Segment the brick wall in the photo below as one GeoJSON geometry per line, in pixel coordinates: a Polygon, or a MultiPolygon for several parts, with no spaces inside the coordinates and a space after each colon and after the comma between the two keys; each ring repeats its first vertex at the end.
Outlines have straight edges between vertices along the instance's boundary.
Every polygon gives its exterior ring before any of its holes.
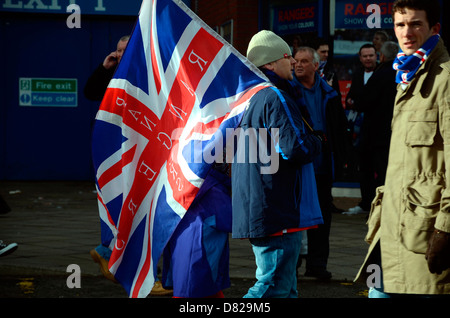
{"type": "Polygon", "coordinates": [[[245,55],[249,41],[254,34],[258,32],[258,0],[192,0],[192,8],[197,15],[206,23],[211,27],[214,28],[223,24],[232,19],[233,21],[233,45],[241,54],[245,55]]]}

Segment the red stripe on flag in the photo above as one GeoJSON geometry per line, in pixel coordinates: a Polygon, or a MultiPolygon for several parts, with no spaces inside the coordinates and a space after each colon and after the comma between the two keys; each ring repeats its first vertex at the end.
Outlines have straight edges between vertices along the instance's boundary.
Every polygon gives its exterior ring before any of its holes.
{"type": "MultiPolygon", "coordinates": [[[[137,298],[139,296],[139,292],[147,276],[150,269],[151,261],[151,255],[152,251],[151,246],[151,239],[152,235],[149,234],[147,237],[148,237],[147,246],[147,251],[144,264],[139,272],[139,274],[132,292],[132,296],[133,298],[137,298]]],[[[148,221],[148,227],[150,231],[151,225],[151,219],[149,216],[148,221]]],[[[152,210],[153,202],[150,207],[150,211],[152,210]]]]}
{"type": "Polygon", "coordinates": [[[136,152],[137,145],[136,145],[126,152],[122,154],[122,159],[105,171],[98,180],[98,184],[100,189],[104,187],[105,185],[118,176],[122,173],[122,168],[127,165],[133,160],[135,152],[136,152]]]}
{"type": "Polygon", "coordinates": [[[134,130],[141,135],[147,138],[147,139],[156,138],[159,132],[156,128],[160,120],[147,106],[137,99],[127,94],[125,90],[117,88],[108,88],[103,99],[100,110],[102,110],[122,117],[122,122],[134,130]]]}
{"type": "Polygon", "coordinates": [[[154,45],[155,45],[154,41],[153,32],[153,27],[151,27],[150,34],[151,61],[152,65],[152,70],[154,82],[157,92],[159,95],[161,88],[161,80],[160,73],[158,69],[158,65],[157,63],[155,49],[154,45]]]}
{"type": "MultiPolygon", "coordinates": [[[[168,147],[169,140],[164,138],[171,135],[174,130],[185,127],[187,120],[190,116],[196,100],[195,90],[223,44],[205,30],[201,28],[192,40],[180,62],[179,69],[171,90],[161,120],[155,121],[151,133],[144,134],[150,140],[143,152],[138,162],[134,180],[129,193],[123,204],[122,210],[120,214],[119,227],[117,237],[117,241],[126,246],[130,237],[133,219],[143,200],[153,185],[163,165],[167,162],[167,168],[172,174],[168,177],[173,193],[173,198],[186,209],[187,209],[195,196],[198,189],[185,178],[176,160],[176,152],[178,148],[177,141],[170,140],[170,147],[168,147]],[[150,139],[154,132],[156,140],[150,139]],[[147,173],[152,171],[152,179],[147,173]]],[[[124,113],[124,123],[131,126],[138,131],[142,131],[142,127],[138,127],[137,122],[142,123],[142,115],[147,112],[148,108],[130,96],[127,96],[127,108],[132,107],[134,112],[124,113]]],[[[110,259],[112,264],[118,260],[127,247],[115,248],[110,259]]]]}

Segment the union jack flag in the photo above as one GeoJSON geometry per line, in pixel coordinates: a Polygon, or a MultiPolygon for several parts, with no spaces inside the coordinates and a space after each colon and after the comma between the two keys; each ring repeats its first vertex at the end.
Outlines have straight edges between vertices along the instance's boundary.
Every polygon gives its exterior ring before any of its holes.
{"type": "Polygon", "coordinates": [[[102,241],[109,244],[112,253],[109,262],[110,271],[125,289],[130,297],[146,297],[153,288],[157,264],[164,248],[180,220],[185,214],[200,188],[211,166],[200,154],[189,150],[196,148],[211,153],[217,145],[224,145],[227,128],[236,128],[252,96],[258,91],[268,86],[268,81],[258,69],[189,10],[180,0],[144,0],[135,26],[122,59],[108,87],[97,115],[93,135],[93,159],[96,175],[99,211],[102,227],[102,241]]]}

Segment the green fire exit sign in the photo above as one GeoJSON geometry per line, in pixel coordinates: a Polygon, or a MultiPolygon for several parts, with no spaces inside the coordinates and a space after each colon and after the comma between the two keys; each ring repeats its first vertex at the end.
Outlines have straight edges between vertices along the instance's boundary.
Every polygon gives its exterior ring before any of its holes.
{"type": "Polygon", "coordinates": [[[62,107],[77,107],[78,101],[78,96],[77,79],[51,78],[19,78],[19,106],[39,106],[62,107]]]}

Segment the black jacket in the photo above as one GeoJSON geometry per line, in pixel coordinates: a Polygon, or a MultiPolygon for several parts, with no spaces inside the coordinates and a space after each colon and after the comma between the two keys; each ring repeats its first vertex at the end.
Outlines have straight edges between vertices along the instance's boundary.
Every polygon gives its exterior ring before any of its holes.
{"type": "Polygon", "coordinates": [[[391,130],[391,124],[396,93],[397,93],[397,84],[395,80],[396,72],[392,67],[392,61],[380,64],[362,90],[361,105],[360,109],[364,112],[364,117],[361,132],[361,146],[372,148],[377,147],[388,147],[390,142],[391,130]]]}
{"type": "Polygon", "coordinates": [[[101,63],[94,71],[87,81],[84,90],[84,94],[87,99],[94,101],[100,101],[102,100],[108,85],[112,78],[115,72],[115,68],[109,69],[104,68],[101,63]]]}

